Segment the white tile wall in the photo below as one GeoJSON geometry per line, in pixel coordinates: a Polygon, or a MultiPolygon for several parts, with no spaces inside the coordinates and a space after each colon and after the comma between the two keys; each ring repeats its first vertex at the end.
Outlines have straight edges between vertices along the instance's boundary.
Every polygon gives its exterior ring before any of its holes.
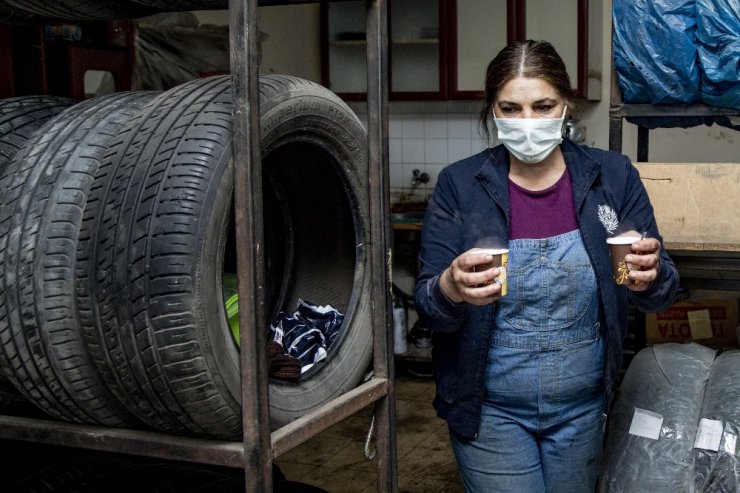
{"type": "MultiPolygon", "coordinates": [[[[445,102],[389,102],[388,129],[389,178],[391,189],[391,202],[404,201],[423,201],[428,199],[442,169],[449,164],[467,157],[488,147],[479,132],[478,125],[479,102],[449,101],[445,102]],[[412,187],[412,178],[414,170],[427,173],[430,178],[429,183],[412,187]]],[[[415,266],[394,262],[392,282],[407,293],[413,293],[414,285],[415,266]]],[[[367,126],[367,107],[365,102],[353,102],[349,104],[367,126]]],[[[409,323],[413,324],[415,312],[411,311],[409,323]]]]}
{"type": "Polygon", "coordinates": [[[400,137],[404,139],[409,139],[424,138],[425,134],[425,127],[424,123],[425,115],[414,113],[412,114],[401,115],[401,127],[402,129],[400,137]]]}
{"type": "MultiPolygon", "coordinates": [[[[391,188],[391,201],[406,200],[426,200],[431,193],[440,172],[446,165],[469,156],[488,147],[480,133],[478,123],[479,101],[442,101],[440,102],[389,102],[389,176],[391,188]],[[430,182],[412,187],[412,176],[415,169],[429,174],[430,182]]],[[[349,104],[366,125],[367,108],[365,102],[354,102],[349,104]]]]}
{"type": "MultiPolygon", "coordinates": [[[[425,162],[425,144],[427,141],[423,138],[401,138],[402,152],[402,160],[400,164],[418,164],[423,165],[425,162]]],[[[389,136],[389,142],[391,139],[389,134],[389,136]]]]}

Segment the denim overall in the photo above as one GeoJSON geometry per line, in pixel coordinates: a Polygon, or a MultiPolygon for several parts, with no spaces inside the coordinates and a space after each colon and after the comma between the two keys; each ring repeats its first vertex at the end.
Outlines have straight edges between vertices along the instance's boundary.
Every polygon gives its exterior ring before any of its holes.
{"type": "Polygon", "coordinates": [[[479,434],[475,440],[465,441],[452,436],[453,448],[468,492],[594,492],[602,450],[605,400],[603,380],[605,359],[605,342],[600,332],[598,296],[595,275],[582,242],[580,232],[576,230],[545,239],[522,239],[509,241],[508,295],[498,300],[489,350],[483,405],[479,434]]]}

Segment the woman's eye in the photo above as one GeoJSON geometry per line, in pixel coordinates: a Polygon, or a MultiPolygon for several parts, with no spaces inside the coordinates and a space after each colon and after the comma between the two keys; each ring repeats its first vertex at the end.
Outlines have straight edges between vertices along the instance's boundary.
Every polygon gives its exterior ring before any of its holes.
{"type": "Polygon", "coordinates": [[[503,114],[507,114],[508,115],[513,114],[516,112],[516,108],[510,107],[504,107],[500,108],[500,110],[503,114]]]}
{"type": "Polygon", "coordinates": [[[552,111],[554,107],[553,105],[540,105],[542,106],[538,106],[534,109],[539,113],[546,114],[552,111]]]}

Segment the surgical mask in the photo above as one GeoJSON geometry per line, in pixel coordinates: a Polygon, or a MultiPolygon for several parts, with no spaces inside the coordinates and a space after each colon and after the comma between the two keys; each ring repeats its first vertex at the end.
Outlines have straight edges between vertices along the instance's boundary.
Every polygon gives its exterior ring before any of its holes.
{"type": "Polygon", "coordinates": [[[562,129],[567,105],[560,118],[497,118],[494,111],[494,121],[498,131],[498,137],[501,142],[516,158],[525,163],[538,163],[545,159],[562,141],[562,129]]]}

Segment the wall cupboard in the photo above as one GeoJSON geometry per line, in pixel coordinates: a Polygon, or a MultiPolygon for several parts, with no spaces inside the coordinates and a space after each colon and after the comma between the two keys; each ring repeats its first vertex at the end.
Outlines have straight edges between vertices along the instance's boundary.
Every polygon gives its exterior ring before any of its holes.
{"type": "MultiPolygon", "coordinates": [[[[395,100],[414,99],[478,99],[482,96],[484,71],[488,63],[499,50],[514,40],[531,39],[546,39],[554,45],[568,66],[572,84],[581,98],[600,99],[601,57],[601,7],[598,0],[564,0],[557,2],[545,0],[393,0],[389,4],[389,58],[390,98],[395,100]]],[[[366,72],[364,18],[364,0],[337,2],[323,2],[321,7],[322,83],[348,100],[365,100],[366,72]]]]}

